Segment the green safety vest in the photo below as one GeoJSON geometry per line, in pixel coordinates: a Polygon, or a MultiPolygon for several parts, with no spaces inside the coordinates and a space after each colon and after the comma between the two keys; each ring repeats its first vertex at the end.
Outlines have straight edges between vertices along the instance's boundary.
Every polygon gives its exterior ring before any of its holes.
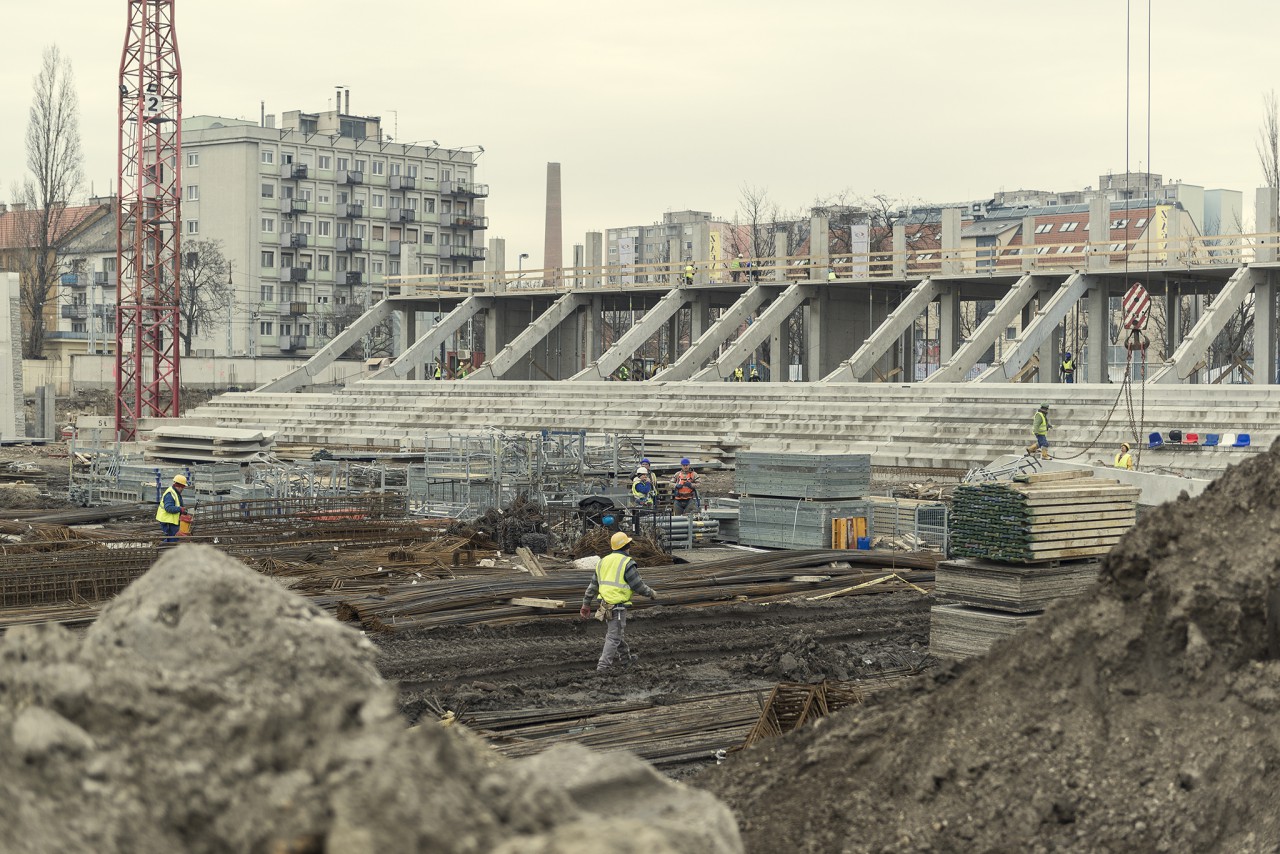
{"type": "Polygon", "coordinates": [[[613,552],[601,559],[597,567],[596,576],[600,598],[608,605],[629,604],[632,598],[632,590],[624,580],[626,567],[631,558],[622,552],[613,552]]]}
{"type": "Polygon", "coordinates": [[[1065,373],[1069,373],[1074,372],[1074,360],[1063,360],[1062,365],[1062,371],[1065,373]]]}
{"type": "Polygon", "coordinates": [[[691,265],[687,265],[684,269],[684,275],[688,278],[692,278],[694,274],[694,269],[691,265]]]}
{"type": "Polygon", "coordinates": [[[1132,459],[1130,454],[1126,452],[1116,453],[1114,460],[1114,467],[1122,469],[1132,469],[1132,459]]]}
{"type": "Polygon", "coordinates": [[[1038,410],[1034,413],[1033,428],[1034,435],[1046,435],[1048,430],[1048,423],[1045,414],[1038,410]]]}
{"type": "Polygon", "coordinates": [[[739,259],[735,258],[736,259],[732,259],[730,265],[731,269],[740,269],[741,263],[739,259]]]}
{"type": "Polygon", "coordinates": [[[156,520],[161,523],[177,525],[180,521],[180,513],[169,513],[165,511],[164,502],[164,497],[172,493],[175,505],[182,507],[182,501],[181,497],[171,485],[162,495],[156,514],[156,520]]]}

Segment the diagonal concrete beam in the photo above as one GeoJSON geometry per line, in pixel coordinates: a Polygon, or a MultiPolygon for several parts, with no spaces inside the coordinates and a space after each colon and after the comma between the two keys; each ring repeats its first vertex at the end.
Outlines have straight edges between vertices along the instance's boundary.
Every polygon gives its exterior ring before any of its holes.
{"type": "Polygon", "coordinates": [[[307,384],[335,361],[344,352],[357,343],[375,327],[391,316],[393,306],[389,300],[383,299],[374,305],[312,356],[304,364],[282,376],[254,390],[255,392],[272,393],[290,392],[307,384]]]}
{"type": "Polygon", "coordinates": [[[1064,319],[1073,306],[1090,288],[1099,285],[1094,278],[1084,274],[1076,273],[1068,277],[1041,309],[1004,354],[1004,359],[995,363],[977,377],[977,382],[1008,382],[1018,374],[1044,342],[1064,319]]]}
{"type": "Polygon", "coordinates": [[[918,284],[889,316],[877,327],[852,356],[818,382],[861,382],[875,364],[898,340],[928,306],[941,292],[943,286],[930,278],[926,278],[918,284]]]}
{"type": "Polygon", "coordinates": [[[1200,318],[1172,355],[1150,378],[1150,382],[1174,383],[1184,381],[1194,372],[1215,338],[1232,318],[1233,313],[1238,309],[1255,284],[1265,283],[1265,278],[1249,267],[1245,266],[1238,269],[1203,311],[1200,318]]]}
{"type": "Polygon", "coordinates": [[[403,379],[416,366],[426,363],[434,352],[469,320],[481,311],[491,307],[494,303],[493,297],[472,297],[466,299],[452,310],[409,347],[387,367],[367,378],[371,380],[394,380],[403,379]]]}
{"type": "Polygon", "coordinates": [[[498,353],[469,375],[466,379],[485,380],[499,379],[561,323],[581,307],[589,303],[591,299],[590,293],[568,292],[558,299],[498,353]]]}
{"type": "Polygon", "coordinates": [[[606,380],[654,334],[692,298],[692,291],[676,288],[668,293],[633,326],[616,341],[609,349],[582,371],[570,377],[570,381],[589,380],[606,380]]]}
{"type": "MultiPolygon", "coordinates": [[[[734,367],[739,365],[797,308],[816,291],[813,285],[797,282],[789,287],[772,302],[769,306],[730,346],[718,359],[705,369],[695,374],[692,379],[696,381],[710,381],[723,380],[731,375],[734,367]]],[[[774,364],[774,371],[786,369],[783,364],[774,364]]],[[[775,354],[774,361],[779,362],[775,354]]]]}
{"type": "Polygon", "coordinates": [[[1034,276],[1026,275],[1018,280],[971,335],[939,369],[925,379],[923,383],[961,382],[982,355],[1004,332],[1009,325],[1036,294],[1043,282],[1037,282],[1034,276]]]}
{"type": "Polygon", "coordinates": [[[719,319],[708,328],[677,361],[664,370],[655,374],[652,380],[673,381],[690,379],[713,355],[716,349],[765,302],[771,292],[758,284],[745,291],[733,305],[726,309],[719,319]]]}

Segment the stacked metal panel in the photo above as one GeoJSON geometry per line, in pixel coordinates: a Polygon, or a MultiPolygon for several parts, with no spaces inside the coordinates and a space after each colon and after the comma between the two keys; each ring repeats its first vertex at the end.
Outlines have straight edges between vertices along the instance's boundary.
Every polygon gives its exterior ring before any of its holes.
{"type": "Polygon", "coordinates": [[[738,492],[744,495],[815,499],[834,499],[866,496],[870,491],[871,459],[868,454],[812,454],[790,453],[738,452],[736,459],[735,485],[738,492]]]}
{"type": "Polygon", "coordinates": [[[739,452],[734,486],[740,494],[739,543],[776,548],[830,548],[832,519],[865,516],[870,527],[871,505],[862,499],[870,490],[871,465],[870,456],[865,454],[824,454],[739,452]]]}

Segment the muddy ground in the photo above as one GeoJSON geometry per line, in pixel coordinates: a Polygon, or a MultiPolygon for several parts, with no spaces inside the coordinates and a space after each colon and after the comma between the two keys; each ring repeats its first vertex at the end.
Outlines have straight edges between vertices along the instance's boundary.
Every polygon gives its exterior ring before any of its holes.
{"type": "MultiPolygon", "coordinates": [[[[431,706],[460,712],[526,709],[565,709],[618,700],[681,699],[754,688],[768,691],[779,681],[817,682],[826,679],[854,679],[904,667],[927,667],[933,662],[927,655],[929,599],[914,593],[893,593],[812,603],[803,600],[767,605],[740,605],[701,609],[654,606],[637,609],[627,624],[627,639],[640,660],[628,670],[601,676],[594,671],[603,640],[603,626],[595,621],[548,620],[545,624],[401,632],[372,636],[380,651],[378,666],[384,677],[398,685],[401,711],[413,721],[429,715],[431,706]]],[[[679,768],[678,775],[698,769],[694,766],[679,768]]]]}

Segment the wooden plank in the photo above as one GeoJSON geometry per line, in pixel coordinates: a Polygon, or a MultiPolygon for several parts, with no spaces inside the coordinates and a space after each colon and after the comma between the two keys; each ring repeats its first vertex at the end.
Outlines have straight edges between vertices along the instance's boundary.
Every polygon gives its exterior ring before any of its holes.
{"type": "Polygon", "coordinates": [[[1126,531],[1134,526],[1132,517],[1127,520],[1121,519],[1117,520],[1079,521],[1063,522],[1051,524],[1040,524],[1039,521],[1029,528],[1029,532],[1033,537],[1052,532],[1064,532],[1085,531],[1094,532],[1114,529],[1122,531],[1126,531]]]}
{"type": "Polygon", "coordinates": [[[1090,517],[1094,514],[1105,514],[1121,512],[1133,513],[1133,502],[1113,502],[1083,505],[1069,502],[1039,505],[1028,508],[1027,515],[1037,518],[1044,516],[1059,516],[1073,513],[1078,516],[1090,517]]]}
{"type": "Polygon", "coordinates": [[[1059,541],[1081,543],[1085,540],[1098,539],[1108,539],[1114,542],[1131,530],[1132,526],[1096,529],[1092,528],[1085,529],[1075,528],[1064,531],[1059,530],[1042,532],[1035,530],[1031,531],[1027,540],[1028,546],[1036,546],[1043,543],[1059,541]]]}
{"type": "Polygon", "coordinates": [[[548,575],[529,548],[521,546],[516,548],[516,554],[525,568],[529,571],[532,576],[539,577],[544,577],[548,575]]]}
{"type": "Polygon", "coordinates": [[[1053,513],[1036,513],[1031,518],[1035,526],[1060,523],[1098,523],[1114,521],[1126,521],[1132,524],[1136,522],[1136,514],[1131,509],[1110,511],[1079,513],[1075,512],[1053,513]]]}
{"type": "Polygon", "coordinates": [[[1029,562],[1045,561],[1062,559],[1099,556],[1107,554],[1113,546],[1109,545],[1061,549],[1056,551],[1036,552],[1034,560],[1029,562]]]}
{"type": "Polygon", "coordinates": [[[789,580],[793,582],[818,583],[830,580],[832,576],[826,575],[798,575],[790,578],[789,580]]]}
{"type": "Polygon", "coordinates": [[[564,608],[566,604],[565,600],[530,597],[517,597],[508,600],[507,604],[515,606],[520,606],[538,608],[546,608],[555,609],[564,608]]]}
{"type": "Polygon", "coordinates": [[[1119,541],[1120,535],[1114,536],[1105,536],[1082,538],[1075,538],[1045,541],[1037,541],[1029,543],[1023,548],[1038,555],[1041,551],[1052,551],[1056,550],[1098,546],[1113,546],[1119,541]]]}
{"type": "Polygon", "coordinates": [[[1032,484],[1055,481],[1071,480],[1094,477],[1093,472],[1082,470],[1064,470],[1058,471],[1039,472],[1027,475],[1015,476],[1014,482],[1032,484]]]}

